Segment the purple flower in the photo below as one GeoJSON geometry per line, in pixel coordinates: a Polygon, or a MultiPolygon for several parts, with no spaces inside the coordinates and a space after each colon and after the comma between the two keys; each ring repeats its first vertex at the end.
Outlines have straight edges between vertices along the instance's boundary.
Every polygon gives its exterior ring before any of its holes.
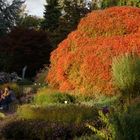
{"type": "Polygon", "coordinates": [[[102,110],[103,114],[105,114],[109,113],[109,109],[106,105],[105,108],[104,106],[102,110]]]}

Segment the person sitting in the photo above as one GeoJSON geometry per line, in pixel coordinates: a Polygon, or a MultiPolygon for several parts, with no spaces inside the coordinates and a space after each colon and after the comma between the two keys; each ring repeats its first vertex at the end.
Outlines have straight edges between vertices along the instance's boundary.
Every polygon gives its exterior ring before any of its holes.
{"type": "Polygon", "coordinates": [[[0,100],[0,104],[1,108],[3,108],[7,110],[8,110],[9,106],[9,105],[12,101],[16,100],[15,94],[14,93],[12,89],[8,86],[6,88],[5,86],[4,92],[1,96],[0,100]]]}

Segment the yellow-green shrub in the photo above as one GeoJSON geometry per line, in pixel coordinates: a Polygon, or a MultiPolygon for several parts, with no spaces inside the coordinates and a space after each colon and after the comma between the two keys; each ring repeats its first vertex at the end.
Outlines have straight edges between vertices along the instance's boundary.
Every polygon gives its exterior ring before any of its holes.
{"type": "Polygon", "coordinates": [[[70,105],[52,105],[44,107],[32,105],[24,105],[19,108],[17,112],[19,117],[23,119],[30,120],[44,120],[48,122],[55,122],[72,123],[78,123],[86,121],[95,120],[97,116],[97,112],[95,108],[82,105],[83,106],[77,105],[72,104],[70,105]]]}
{"type": "Polygon", "coordinates": [[[122,55],[118,57],[114,58],[112,65],[112,71],[113,77],[115,84],[116,85],[118,89],[120,89],[125,96],[129,96],[129,98],[135,97],[136,95],[140,90],[140,57],[137,55],[131,53],[129,54],[126,53],[125,55],[122,55]]]}
{"type": "Polygon", "coordinates": [[[60,92],[60,91],[52,89],[44,88],[43,88],[39,90],[37,94],[34,98],[34,102],[33,103],[37,105],[46,105],[50,104],[63,103],[74,103],[75,101],[75,97],[69,94],[60,92]]]}

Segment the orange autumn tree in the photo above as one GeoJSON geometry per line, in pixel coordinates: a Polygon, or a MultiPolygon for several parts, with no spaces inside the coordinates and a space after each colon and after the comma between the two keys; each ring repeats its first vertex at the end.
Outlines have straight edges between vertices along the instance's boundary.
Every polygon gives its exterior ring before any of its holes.
{"type": "Polygon", "coordinates": [[[76,30],[69,34],[67,38],[59,44],[57,49],[52,52],[50,61],[51,61],[50,69],[48,74],[45,80],[53,87],[63,91],[72,90],[79,90],[85,92],[85,91],[93,94],[98,91],[109,94],[114,90],[111,71],[112,59],[117,56],[122,54],[134,52],[140,55],[140,8],[128,7],[124,6],[122,7],[114,7],[103,10],[94,11],[88,14],[86,17],[82,18],[76,30]]]}

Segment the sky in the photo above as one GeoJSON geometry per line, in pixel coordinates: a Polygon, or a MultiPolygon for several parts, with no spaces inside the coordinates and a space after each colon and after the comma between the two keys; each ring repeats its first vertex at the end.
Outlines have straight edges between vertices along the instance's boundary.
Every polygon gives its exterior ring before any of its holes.
{"type": "MultiPolygon", "coordinates": [[[[26,10],[26,12],[30,15],[34,15],[39,17],[43,17],[44,8],[44,4],[46,4],[46,0],[25,0],[26,10]]],[[[13,0],[6,0],[11,3],[13,0]]]]}
{"type": "Polygon", "coordinates": [[[43,17],[44,8],[45,0],[26,0],[25,5],[26,3],[26,7],[28,14],[37,16],[42,17],[43,17]]]}
{"type": "MultiPolygon", "coordinates": [[[[43,17],[44,7],[45,2],[46,4],[46,0],[25,0],[26,2],[25,1],[27,13],[30,15],[34,15],[39,17],[43,17]]],[[[7,1],[11,1],[13,0],[9,0],[7,1]]],[[[86,1],[91,1],[89,0],[88,0],[86,1]]]]}

